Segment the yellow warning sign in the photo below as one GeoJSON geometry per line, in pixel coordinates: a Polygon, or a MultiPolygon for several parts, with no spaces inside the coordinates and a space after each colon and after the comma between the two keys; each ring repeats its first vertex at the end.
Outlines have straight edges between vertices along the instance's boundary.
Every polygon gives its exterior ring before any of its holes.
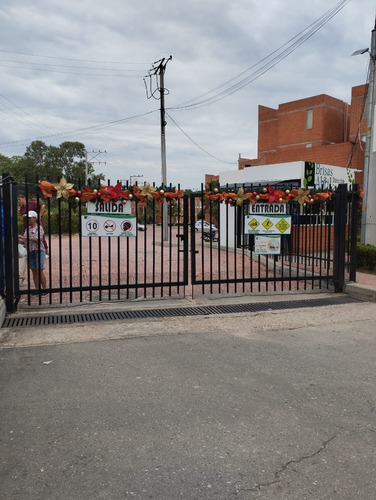
{"type": "Polygon", "coordinates": [[[274,235],[291,234],[291,216],[283,214],[279,215],[275,214],[261,215],[245,214],[244,234],[263,234],[274,235]]]}
{"type": "Polygon", "coordinates": [[[264,228],[268,231],[272,228],[273,224],[273,222],[268,218],[262,223],[264,224],[262,224],[264,228]]]}
{"type": "Polygon", "coordinates": [[[284,233],[289,229],[290,229],[290,225],[285,219],[281,219],[276,225],[276,227],[282,235],[284,233]]]}
{"type": "Polygon", "coordinates": [[[248,225],[252,230],[256,230],[259,225],[259,223],[254,217],[252,220],[248,222],[248,225]]]}

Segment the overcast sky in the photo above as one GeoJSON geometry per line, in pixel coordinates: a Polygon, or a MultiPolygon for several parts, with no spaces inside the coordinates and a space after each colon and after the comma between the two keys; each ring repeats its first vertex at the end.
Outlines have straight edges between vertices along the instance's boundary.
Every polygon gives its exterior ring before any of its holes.
{"type": "Polygon", "coordinates": [[[198,188],[206,175],[237,169],[238,155],[252,159],[257,156],[257,132],[258,104],[276,108],[282,103],[319,94],[327,94],[350,103],[351,87],[367,82],[369,54],[351,57],[355,50],[369,47],[375,20],[375,1],[371,0],[273,0],[266,2],[258,0],[163,0],[159,2],[126,0],[2,0],[0,7],[0,153],[7,156],[22,155],[33,140],[40,139],[48,145],[58,145],[64,141],[79,141],[85,144],[90,159],[95,157],[95,171],[104,173],[111,182],[137,175],[132,181],[161,183],[160,101],[153,69],[157,60],[172,58],[166,65],[165,82],[167,181],[185,188],[198,188]],[[343,6],[336,14],[330,10],[343,6]]]}

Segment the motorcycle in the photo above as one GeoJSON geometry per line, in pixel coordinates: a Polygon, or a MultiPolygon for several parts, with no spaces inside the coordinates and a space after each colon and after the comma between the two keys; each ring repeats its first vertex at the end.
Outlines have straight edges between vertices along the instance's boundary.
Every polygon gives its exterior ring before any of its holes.
{"type": "Polygon", "coordinates": [[[203,240],[206,241],[218,241],[218,235],[217,230],[214,230],[210,231],[204,231],[202,237],[203,240]]]}

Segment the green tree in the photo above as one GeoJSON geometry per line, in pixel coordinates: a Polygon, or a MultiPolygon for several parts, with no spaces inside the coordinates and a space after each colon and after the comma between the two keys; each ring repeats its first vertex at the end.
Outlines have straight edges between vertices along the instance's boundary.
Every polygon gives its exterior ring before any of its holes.
{"type": "Polygon", "coordinates": [[[24,161],[25,175],[32,175],[40,179],[46,179],[50,178],[53,179],[57,175],[59,175],[60,171],[58,167],[51,166],[49,159],[49,148],[43,141],[37,140],[31,143],[26,149],[24,157],[25,163],[24,161]]]}
{"type": "Polygon", "coordinates": [[[30,178],[41,180],[47,179],[53,182],[59,180],[63,175],[68,180],[76,185],[85,183],[86,169],[87,167],[87,174],[92,178],[95,185],[106,178],[102,173],[95,175],[93,166],[89,161],[86,166],[86,152],[84,143],[67,141],[57,146],[47,146],[43,141],[35,140],[27,147],[24,155],[10,158],[0,154],[0,173],[9,173],[13,178],[19,182],[23,182],[26,174],[30,178]]]}
{"type": "MultiPolygon", "coordinates": [[[[62,143],[59,147],[59,151],[63,168],[63,172],[66,178],[77,184],[79,180],[83,183],[85,182],[86,166],[85,157],[86,159],[86,152],[84,144],[79,142],[71,142],[67,141],[62,143]]],[[[89,164],[88,167],[88,175],[89,173],[89,164]]],[[[91,171],[93,170],[91,165],[91,171]]]]}
{"type": "Polygon", "coordinates": [[[13,163],[11,158],[5,156],[0,153],[0,173],[10,173],[13,169],[13,163]]]}

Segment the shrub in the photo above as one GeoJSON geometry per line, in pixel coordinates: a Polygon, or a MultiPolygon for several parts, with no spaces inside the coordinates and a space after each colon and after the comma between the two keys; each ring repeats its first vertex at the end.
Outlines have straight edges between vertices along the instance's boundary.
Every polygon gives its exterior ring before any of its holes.
{"type": "Polygon", "coordinates": [[[365,245],[358,243],[357,246],[357,256],[356,261],[357,267],[376,272],[376,247],[372,245],[365,245]]]}
{"type": "MultiPolygon", "coordinates": [[[[76,206],[72,207],[69,203],[63,202],[60,205],[60,213],[58,205],[51,207],[49,218],[47,210],[46,210],[44,215],[45,229],[46,234],[57,235],[61,232],[63,234],[68,234],[70,231],[73,235],[79,233],[80,223],[80,217],[76,206]]],[[[23,235],[24,231],[23,221],[21,216],[18,212],[17,224],[18,222],[18,233],[23,235]]],[[[86,207],[82,207],[82,213],[86,213],[86,207]]]]}

